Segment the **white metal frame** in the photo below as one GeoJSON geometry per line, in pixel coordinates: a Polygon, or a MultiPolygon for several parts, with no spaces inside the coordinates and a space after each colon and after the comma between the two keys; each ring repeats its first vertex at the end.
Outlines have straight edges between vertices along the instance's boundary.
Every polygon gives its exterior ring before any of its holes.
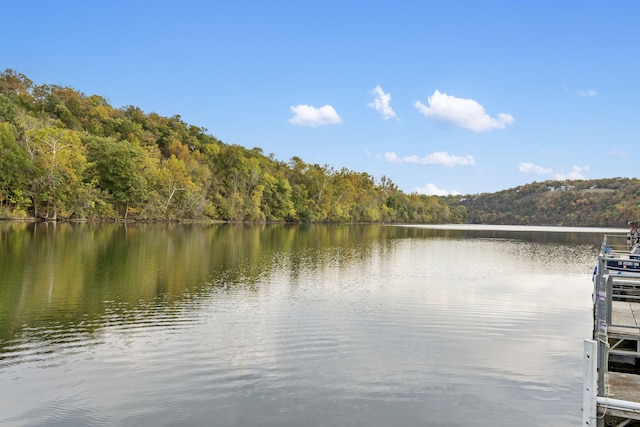
{"type": "MultiPolygon", "coordinates": [[[[612,322],[612,302],[614,294],[618,294],[620,285],[638,285],[639,272],[611,271],[607,269],[607,260],[630,260],[629,253],[617,247],[607,246],[607,236],[605,236],[594,277],[594,290],[593,294],[594,312],[594,320],[593,339],[584,340],[583,389],[583,404],[582,423],[583,427],[598,427],[611,425],[611,419],[622,419],[616,427],[622,427],[636,420],[640,420],[640,403],[612,398],[609,392],[608,377],[608,358],[610,353],[622,340],[610,347],[608,329],[612,322]],[[615,418],[607,415],[615,412],[615,418]]],[[[634,352],[625,352],[630,355],[637,356],[634,352]]],[[[616,349],[611,354],[617,354],[616,349]]],[[[640,351],[640,343],[637,351],[640,351]]]]}

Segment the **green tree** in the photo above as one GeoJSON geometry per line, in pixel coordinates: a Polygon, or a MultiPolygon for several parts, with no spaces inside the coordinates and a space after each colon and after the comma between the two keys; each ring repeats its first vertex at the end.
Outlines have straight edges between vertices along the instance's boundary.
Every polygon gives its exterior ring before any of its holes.
{"type": "Polygon", "coordinates": [[[162,190],[162,194],[165,200],[164,209],[165,215],[175,212],[181,214],[183,206],[179,202],[188,199],[192,192],[196,192],[198,188],[189,175],[185,163],[172,154],[171,157],[162,162],[162,166],[160,170],[160,182],[162,190]],[[169,209],[172,204],[177,206],[172,210],[169,209]]]}
{"type": "Polygon", "coordinates": [[[10,201],[18,210],[24,210],[27,206],[27,200],[24,196],[27,189],[27,178],[30,174],[30,165],[27,153],[17,144],[15,135],[8,123],[0,123],[0,204],[5,204],[10,201]]]}
{"type": "Polygon", "coordinates": [[[142,148],[127,141],[117,141],[112,138],[96,137],[90,137],[86,142],[88,149],[88,159],[91,163],[90,171],[98,183],[99,187],[108,193],[113,204],[121,208],[125,219],[127,218],[129,207],[132,203],[139,203],[145,200],[148,194],[147,181],[143,174],[145,152],[142,148]]]}
{"type": "Polygon", "coordinates": [[[12,100],[8,96],[0,94],[0,121],[5,122],[10,122],[8,123],[14,122],[16,113],[16,106],[12,100]]]}
{"type": "Polygon", "coordinates": [[[289,220],[295,216],[295,211],[291,197],[292,195],[292,189],[288,181],[283,177],[276,177],[266,172],[263,177],[263,187],[261,192],[262,196],[261,205],[261,209],[264,214],[266,220],[271,221],[278,221],[289,220]]]}
{"type": "Polygon", "coordinates": [[[57,220],[59,212],[64,211],[66,215],[70,215],[73,202],[81,189],[83,176],[87,163],[84,153],[85,149],[81,142],[80,138],[76,132],[59,128],[46,127],[30,132],[35,156],[34,161],[36,176],[33,182],[36,216],[40,215],[39,210],[45,209],[43,216],[51,220],[57,220]]]}

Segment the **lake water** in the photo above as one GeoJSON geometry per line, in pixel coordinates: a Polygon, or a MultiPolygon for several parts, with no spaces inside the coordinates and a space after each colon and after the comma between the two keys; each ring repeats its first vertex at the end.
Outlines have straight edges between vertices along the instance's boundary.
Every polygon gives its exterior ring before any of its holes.
{"type": "Polygon", "coordinates": [[[604,230],[502,227],[301,226],[66,224],[0,223],[0,426],[427,426],[576,426],[581,422],[582,341],[591,335],[591,274],[604,230]]]}

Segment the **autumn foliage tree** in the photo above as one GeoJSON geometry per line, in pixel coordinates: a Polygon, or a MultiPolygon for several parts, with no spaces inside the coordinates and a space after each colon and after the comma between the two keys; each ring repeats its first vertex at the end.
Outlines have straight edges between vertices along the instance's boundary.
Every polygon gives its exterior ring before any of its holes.
{"type": "Polygon", "coordinates": [[[77,133],[71,130],[61,128],[45,127],[31,132],[35,156],[33,164],[35,173],[32,186],[36,215],[38,215],[37,210],[44,211],[44,217],[53,220],[57,220],[59,210],[67,215],[71,211],[77,198],[87,164],[86,158],[84,154],[85,150],[77,133]]]}
{"type": "Polygon", "coordinates": [[[379,180],[369,174],[304,162],[300,157],[294,157],[288,163],[276,160],[273,155],[265,155],[261,149],[226,144],[208,133],[206,129],[185,123],[179,115],[164,117],[156,113],[146,113],[133,105],[115,109],[100,95],[86,95],[72,88],[55,85],[37,85],[25,76],[12,70],[5,70],[0,76],[0,215],[4,217],[32,216],[49,220],[74,219],[182,220],[186,219],[234,221],[349,222],[443,222],[465,221],[464,207],[450,208],[443,199],[402,193],[387,176],[379,180]]]}

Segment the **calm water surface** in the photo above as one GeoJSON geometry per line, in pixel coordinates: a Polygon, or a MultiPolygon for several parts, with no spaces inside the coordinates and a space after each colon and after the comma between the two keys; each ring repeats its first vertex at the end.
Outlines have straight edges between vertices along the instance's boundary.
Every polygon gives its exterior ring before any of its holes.
{"type": "Polygon", "coordinates": [[[391,226],[69,225],[0,223],[0,425],[15,426],[517,426],[575,426],[581,421],[582,341],[591,334],[591,273],[603,231],[508,228],[447,229],[391,226]]]}

